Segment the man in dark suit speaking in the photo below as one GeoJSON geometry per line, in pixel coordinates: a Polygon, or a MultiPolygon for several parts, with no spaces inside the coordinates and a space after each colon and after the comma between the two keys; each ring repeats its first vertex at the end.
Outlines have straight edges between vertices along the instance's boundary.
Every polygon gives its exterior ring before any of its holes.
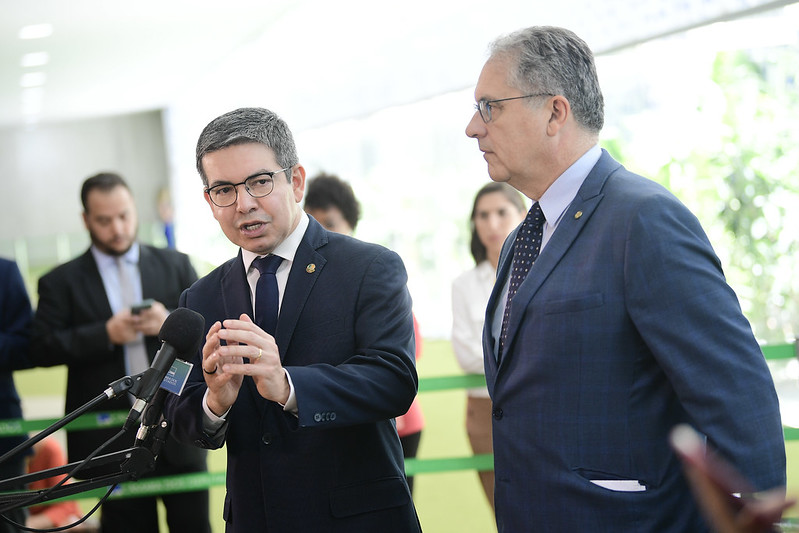
{"type": "Polygon", "coordinates": [[[527,219],[508,238],[501,253],[496,284],[488,304],[483,339],[487,384],[493,401],[496,517],[500,533],[528,531],[698,532],[706,529],[667,437],[676,424],[689,423],[706,436],[708,444],[746,475],[758,491],[785,484],[785,454],[777,397],[765,360],[716,256],[697,219],[666,189],[625,169],[597,145],[603,122],[603,100],[590,49],[574,33],[560,28],[534,26],[495,41],[475,87],[476,110],[465,133],[478,141],[492,180],[510,183],[534,202],[527,219]]]}
{"type": "MultiPolygon", "coordinates": [[[[152,247],[137,242],[137,213],[131,192],[123,179],[115,173],[101,173],[86,180],[82,187],[83,219],[92,241],[91,247],[82,255],[54,269],[40,279],[30,359],[39,366],[67,365],[68,375],[65,409],[71,412],[99,394],[112,382],[126,375],[135,375],[147,369],[160,346],[157,336],[170,309],[176,309],[181,292],[198,279],[188,257],[173,250],[152,247]]],[[[101,523],[104,531],[140,533],[158,531],[156,497],[108,500],[102,507],[101,523]]],[[[163,496],[170,532],[210,532],[207,490],[163,496]]],[[[172,475],[206,470],[206,452],[181,444],[170,438],[158,459],[154,475],[172,475]]],[[[120,429],[114,428],[67,432],[69,462],[81,461],[120,429]]],[[[128,398],[122,396],[96,406],[95,411],[129,410],[132,405],[128,398]]],[[[119,439],[106,452],[127,448],[134,443],[119,439]]]]}
{"type": "Polygon", "coordinates": [[[220,116],[206,126],[197,143],[196,164],[205,186],[205,199],[226,237],[241,248],[239,255],[220,266],[181,295],[181,304],[202,314],[208,331],[183,395],[168,398],[165,412],[179,438],[207,448],[227,447],[227,489],[224,512],[228,533],[317,531],[338,532],[412,532],[421,530],[404,474],[402,448],[392,419],[407,411],[417,391],[412,314],[405,267],[396,252],[326,230],[300,208],[305,186],[305,171],[298,158],[290,128],[270,110],[245,107],[220,116]]]}

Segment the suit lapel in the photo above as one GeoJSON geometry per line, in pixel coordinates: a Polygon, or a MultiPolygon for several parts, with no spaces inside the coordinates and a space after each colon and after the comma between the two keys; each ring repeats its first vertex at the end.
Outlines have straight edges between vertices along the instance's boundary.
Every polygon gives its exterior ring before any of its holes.
{"type": "MultiPolygon", "coordinates": [[[[297,249],[282,299],[275,336],[275,340],[280,351],[281,361],[285,360],[291,338],[313,287],[327,261],[324,256],[317,252],[318,248],[326,244],[328,240],[326,232],[318,222],[309,217],[309,225],[297,249]]],[[[231,268],[222,278],[222,297],[226,317],[237,317],[244,312],[253,317],[251,298],[240,252],[238,260],[232,262],[231,268]]],[[[258,391],[252,378],[245,377],[244,382],[257,401],[263,401],[263,398],[258,391]]],[[[268,403],[264,402],[263,409],[267,409],[268,403]]]]}
{"type": "MultiPolygon", "coordinates": [[[[246,314],[254,321],[253,308],[249,285],[247,279],[240,250],[237,258],[228,264],[228,269],[222,274],[220,282],[221,288],[220,296],[224,319],[238,319],[242,314],[246,314]]],[[[244,385],[253,397],[257,405],[261,405],[265,408],[264,400],[258,391],[251,377],[245,376],[243,381],[244,385]]],[[[211,323],[205,326],[210,327],[211,323]]]]}
{"type": "Polygon", "coordinates": [[[312,289],[328,260],[316,250],[328,243],[327,234],[318,222],[309,217],[309,225],[296,252],[283,297],[276,332],[276,340],[281,352],[281,359],[285,360],[290,341],[312,289]]]}
{"type": "Polygon", "coordinates": [[[224,317],[234,319],[238,319],[241,314],[247,314],[254,321],[252,304],[249,286],[244,269],[241,251],[239,251],[238,257],[229,263],[229,267],[226,272],[222,275],[221,282],[221,301],[224,311],[224,317]]]}
{"type": "MultiPolygon", "coordinates": [[[[535,295],[572,245],[595,211],[603,196],[601,191],[609,175],[621,165],[615,161],[603,150],[602,156],[586,178],[574,199],[564,213],[555,231],[535,262],[526,278],[520,286],[513,300],[504,353],[509,354],[513,353],[515,339],[526,310],[535,295]]],[[[499,279],[506,280],[512,257],[509,253],[501,265],[503,276],[499,279]]]]}
{"type": "Polygon", "coordinates": [[[79,259],[79,264],[78,283],[83,287],[81,292],[91,303],[91,309],[98,309],[98,317],[104,320],[110,318],[113,314],[97,264],[90,250],[87,250],[79,259]]]}
{"type": "Polygon", "coordinates": [[[151,257],[150,249],[146,246],[140,243],[139,248],[139,270],[141,279],[142,293],[142,298],[148,298],[157,293],[156,286],[162,284],[162,277],[156,269],[151,257]]]}

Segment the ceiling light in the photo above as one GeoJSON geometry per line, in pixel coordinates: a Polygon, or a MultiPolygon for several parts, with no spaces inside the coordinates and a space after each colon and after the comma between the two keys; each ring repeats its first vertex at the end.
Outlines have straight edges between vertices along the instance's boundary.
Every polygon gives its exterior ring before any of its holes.
{"type": "Polygon", "coordinates": [[[35,39],[47,37],[51,35],[53,31],[53,26],[49,23],[43,23],[41,24],[37,24],[25,26],[20,29],[17,36],[21,39],[35,39]]]}
{"type": "Polygon", "coordinates": [[[30,53],[27,53],[22,56],[20,63],[23,68],[36,67],[46,65],[49,61],[49,54],[46,52],[34,52],[30,53]]]}
{"type": "Polygon", "coordinates": [[[20,86],[24,88],[41,86],[45,84],[46,80],[46,73],[38,71],[34,72],[30,72],[23,74],[20,80],[20,86]]]}

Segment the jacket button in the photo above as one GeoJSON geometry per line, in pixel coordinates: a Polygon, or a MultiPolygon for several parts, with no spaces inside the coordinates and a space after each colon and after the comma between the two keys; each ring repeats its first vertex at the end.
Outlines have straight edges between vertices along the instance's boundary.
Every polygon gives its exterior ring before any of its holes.
{"type": "Polygon", "coordinates": [[[501,408],[495,407],[492,414],[495,419],[499,420],[503,418],[503,411],[501,408]]]}
{"type": "Polygon", "coordinates": [[[272,443],[273,439],[272,434],[268,433],[267,433],[262,436],[262,443],[266,445],[270,445],[272,443]]]}

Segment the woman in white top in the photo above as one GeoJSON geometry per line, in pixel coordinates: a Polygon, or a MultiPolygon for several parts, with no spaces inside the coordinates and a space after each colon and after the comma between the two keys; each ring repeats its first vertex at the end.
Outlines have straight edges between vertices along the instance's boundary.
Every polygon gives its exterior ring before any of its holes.
{"type": "MultiPolygon", "coordinates": [[[[527,209],[522,195],[515,189],[505,183],[490,182],[481,188],[475,198],[470,220],[472,231],[470,248],[477,266],[455,278],[452,287],[453,324],[451,337],[453,349],[459,364],[465,373],[482,374],[484,369],[481,337],[487,303],[495,281],[497,265],[502,245],[509,233],[523,221],[527,209]]],[[[491,425],[491,402],[486,387],[468,390],[466,426],[473,453],[478,454],[493,453],[491,425]]],[[[494,471],[478,472],[486,495],[493,509],[494,471]]]]}

